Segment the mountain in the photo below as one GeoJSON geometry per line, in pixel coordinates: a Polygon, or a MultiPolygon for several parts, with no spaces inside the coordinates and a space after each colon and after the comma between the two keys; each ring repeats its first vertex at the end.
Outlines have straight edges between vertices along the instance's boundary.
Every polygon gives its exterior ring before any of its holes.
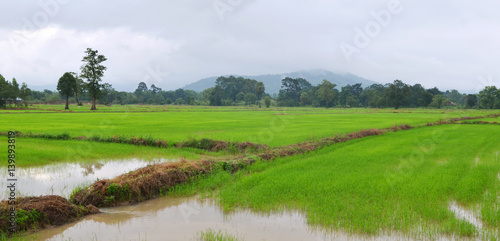
{"type": "MultiPolygon", "coordinates": [[[[271,94],[278,93],[281,87],[281,80],[286,77],[295,78],[303,78],[309,81],[314,86],[320,84],[325,79],[337,85],[338,88],[351,84],[362,83],[362,87],[366,87],[377,82],[375,82],[349,73],[345,74],[339,74],[324,70],[319,69],[317,70],[305,70],[282,74],[263,75],[253,76],[232,75],[237,77],[241,76],[242,77],[256,80],[264,83],[267,93],[271,94]]],[[[185,86],[183,89],[188,90],[193,90],[199,92],[211,87],[215,86],[215,82],[218,77],[209,77],[211,78],[206,78],[185,86]]]]}

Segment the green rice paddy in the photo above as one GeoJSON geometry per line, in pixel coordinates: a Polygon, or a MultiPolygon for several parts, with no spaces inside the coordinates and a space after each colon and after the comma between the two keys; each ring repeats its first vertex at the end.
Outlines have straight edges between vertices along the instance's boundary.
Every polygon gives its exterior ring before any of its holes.
{"type": "MultiPolygon", "coordinates": [[[[232,107],[228,108],[161,106],[98,107],[99,112],[90,112],[74,105],[71,112],[61,110],[60,106],[37,106],[27,110],[0,110],[0,132],[15,130],[27,133],[67,134],[72,137],[87,136],[99,136],[150,137],[174,142],[205,138],[238,142],[248,141],[278,147],[373,128],[388,128],[396,125],[407,124],[418,128],[359,139],[326,147],[301,155],[281,158],[271,161],[257,161],[252,165],[235,173],[221,171],[187,184],[180,185],[171,191],[171,195],[213,194],[225,211],[247,208],[265,213],[299,210],[305,214],[309,224],[328,230],[336,230],[373,235],[395,232],[429,238],[457,236],[463,238],[498,239],[500,222],[500,126],[492,124],[459,125],[455,124],[427,127],[427,123],[451,118],[485,116],[499,111],[408,109],[401,110],[353,109],[314,109],[310,108],[268,109],[232,107]],[[453,211],[452,206],[472,213],[477,222],[472,222],[453,211]]],[[[110,158],[174,158],[195,159],[228,154],[222,153],[216,154],[194,149],[145,147],[123,144],[68,140],[51,140],[17,137],[17,165],[43,165],[54,162],[91,161],[110,158]]],[[[492,122],[499,120],[491,117],[477,120],[492,122]]],[[[220,233],[208,232],[202,235],[215,237],[220,233]]],[[[0,140],[7,140],[3,135],[0,140]]]]}
{"type": "Polygon", "coordinates": [[[283,158],[270,162],[259,162],[234,175],[219,173],[194,184],[188,184],[177,189],[176,194],[198,192],[218,187],[216,194],[224,210],[229,211],[241,208],[248,208],[262,212],[279,212],[287,210],[300,210],[306,213],[308,223],[324,228],[359,233],[376,234],[396,232],[432,237],[457,235],[461,237],[473,237],[477,235],[487,238],[497,237],[500,224],[500,178],[500,138],[498,126],[484,125],[445,125],[443,126],[427,127],[355,140],[321,149],[304,155],[283,158]],[[475,213],[482,224],[482,229],[454,214],[450,209],[450,205],[455,202],[464,209],[475,213]]]}

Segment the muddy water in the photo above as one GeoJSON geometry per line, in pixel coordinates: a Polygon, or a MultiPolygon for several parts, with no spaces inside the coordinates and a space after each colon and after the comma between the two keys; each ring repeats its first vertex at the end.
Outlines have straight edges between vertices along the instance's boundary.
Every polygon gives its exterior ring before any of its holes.
{"type": "MultiPolygon", "coordinates": [[[[117,176],[157,162],[163,162],[170,161],[165,159],[149,161],[134,159],[127,159],[125,160],[115,160],[99,161],[91,164],[63,163],[52,165],[48,165],[40,167],[20,168],[16,168],[17,180],[16,187],[17,185],[18,196],[60,195],[67,198],[75,188],[90,185],[98,179],[109,179],[117,176]]],[[[0,168],[0,179],[3,180],[7,179],[7,168],[0,168]]],[[[0,199],[5,199],[7,196],[7,190],[1,193],[0,199]]]]}
{"type": "Polygon", "coordinates": [[[258,214],[248,211],[238,211],[226,215],[215,205],[207,201],[201,201],[196,198],[173,198],[166,197],[148,201],[134,206],[120,207],[101,209],[103,213],[89,216],[78,222],[51,229],[43,230],[32,236],[38,240],[149,240],[196,240],[200,232],[208,229],[221,230],[246,241],[257,240],[362,240],[409,240],[401,236],[380,236],[376,237],[356,236],[338,232],[333,233],[320,230],[308,226],[303,215],[294,212],[265,215],[258,214]]]}

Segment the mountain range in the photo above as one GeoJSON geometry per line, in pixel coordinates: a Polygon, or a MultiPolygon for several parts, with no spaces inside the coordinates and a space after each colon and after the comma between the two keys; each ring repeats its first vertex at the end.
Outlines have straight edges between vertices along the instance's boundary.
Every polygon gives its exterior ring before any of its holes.
{"type": "MultiPolygon", "coordinates": [[[[325,79],[337,85],[337,88],[358,83],[362,83],[363,88],[376,83],[378,83],[358,76],[349,73],[343,74],[333,73],[333,72],[321,69],[317,69],[315,70],[304,70],[281,74],[273,74],[252,76],[238,75],[232,75],[236,77],[242,77],[252,79],[263,82],[265,86],[265,92],[271,94],[278,94],[281,87],[281,80],[286,77],[295,78],[303,78],[309,81],[314,86],[320,84],[325,79]]],[[[211,87],[214,87],[217,77],[210,77],[198,81],[185,86],[181,89],[192,90],[199,92],[211,87]]]]}

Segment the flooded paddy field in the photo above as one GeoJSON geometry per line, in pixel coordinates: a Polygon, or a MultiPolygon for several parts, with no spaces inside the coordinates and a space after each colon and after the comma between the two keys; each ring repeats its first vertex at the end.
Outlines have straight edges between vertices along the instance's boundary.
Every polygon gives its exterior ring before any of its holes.
{"type": "MultiPolygon", "coordinates": [[[[93,183],[97,180],[108,179],[113,178],[124,173],[136,170],[147,165],[162,162],[168,162],[168,159],[157,159],[150,161],[135,159],[127,159],[123,160],[103,160],[92,163],[63,163],[32,167],[17,167],[17,184],[18,196],[58,195],[67,198],[75,188],[87,186],[93,183]]],[[[3,167],[0,170],[0,178],[3,180],[7,179],[7,168],[3,167]]],[[[8,196],[7,190],[1,193],[0,199],[6,199],[8,196]]]]}
{"type": "MultiPolygon", "coordinates": [[[[58,195],[67,199],[75,189],[94,190],[90,186],[103,179],[114,179],[99,183],[103,189],[96,193],[106,198],[113,197],[125,189],[121,184],[126,183],[135,190],[145,181],[139,178],[150,175],[152,182],[173,172],[180,175],[188,174],[197,168],[201,171],[172,186],[163,186],[151,198],[166,195],[152,200],[140,198],[132,202],[116,202],[111,205],[130,205],[104,208],[103,203],[79,203],[72,199],[73,204],[98,206],[102,213],[90,215],[78,220],[55,227],[48,225],[27,236],[15,237],[14,240],[199,240],[200,233],[210,230],[220,231],[244,240],[498,240],[500,177],[498,125],[461,125],[440,120],[441,113],[382,112],[378,113],[309,113],[301,111],[281,113],[267,111],[258,113],[262,123],[271,122],[276,128],[267,133],[275,137],[270,146],[307,141],[315,144],[319,135],[307,131],[295,132],[295,128],[300,128],[305,120],[322,120],[324,124],[340,123],[330,130],[333,134],[366,128],[389,127],[418,115],[411,123],[414,128],[346,141],[298,154],[277,149],[275,157],[267,159],[261,158],[259,149],[252,153],[238,152],[214,152],[172,147],[164,148],[100,142],[99,136],[131,137],[144,128],[127,123],[112,122],[127,126],[128,133],[114,127],[96,135],[90,140],[50,140],[19,137],[19,160],[33,161],[17,168],[19,196],[58,195]],[[150,164],[171,160],[183,160],[164,168],[149,167],[130,173],[150,164]],[[247,165],[236,166],[239,157],[249,161],[247,165]],[[347,125],[347,119],[356,119],[362,122],[347,125]],[[210,168],[203,168],[197,164],[210,163],[210,168]],[[214,194],[213,199],[205,200],[206,194],[214,194]],[[286,123],[279,117],[291,117],[286,123]],[[85,153],[71,150],[92,150],[85,153]],[[272,122],[276,116],[280,122],[272,122]],[[91,161],[97,157],[101,157],[99,161],[91,161]],[[155,161],[143,161],[149,157],[155,161]],[[289,137],[297,134],[295,139],[289,137]]],[[[249,140],[257,135],[262,125],[256,125],[246,133],[237,131],[246,123],[239,119],[233,121],[233,132],[219,133],[216,125],[193,123],[198,129],[188,136],[173,135],[174,139],[200,141],[202,136],[226,140],[249,140]]],[[[446,117],[482,114],[477,112],[465,113],[457,112],[446,117]]],[[[83,133],[69,129],[68,136],[77,137],[83,133]]],[[[199,113],[178,113],[177,117],[188,117],[199,113]]],[[[169,139],[166,130],[157,136],[164,139],[169,139]]],[[[6,179],[6,169],[0,169],[0,178],[6,179]]],[[[6,199],[7,193],[3,190],[1,198],[6,199]]],[[[211,112],[213,119],[221,113],[211,112]]],[[[154,113],[163,117],[170,115],[154,113]]],[[[133,113],[138,116],[147,114],[133,113]]]]}
{"type": "Polygon", "coordinates": [[[281,240],[285,241],[304,240],[411,240],[413,239],[400,235],[386,235],[374,236],[350,234],[336,231],[329,231],[309,226],[303,215],[297,212],[285,212],[266,214],[260,214],[247,210],[237,211],[225,214],[219,207],[209,200],[202,200],[196,197],[190,198],[178,198],[165,197],[152,200],[132,206],[108,208],[101,209],[102,213],[87,217],[80,221],[55,228],[43,230],[25,238],[30,239],[57,241],[62,240],[191,240],[198,240],[199,233],[208,229],[219,230],[248,241],[255,240],[281,240]]]}

